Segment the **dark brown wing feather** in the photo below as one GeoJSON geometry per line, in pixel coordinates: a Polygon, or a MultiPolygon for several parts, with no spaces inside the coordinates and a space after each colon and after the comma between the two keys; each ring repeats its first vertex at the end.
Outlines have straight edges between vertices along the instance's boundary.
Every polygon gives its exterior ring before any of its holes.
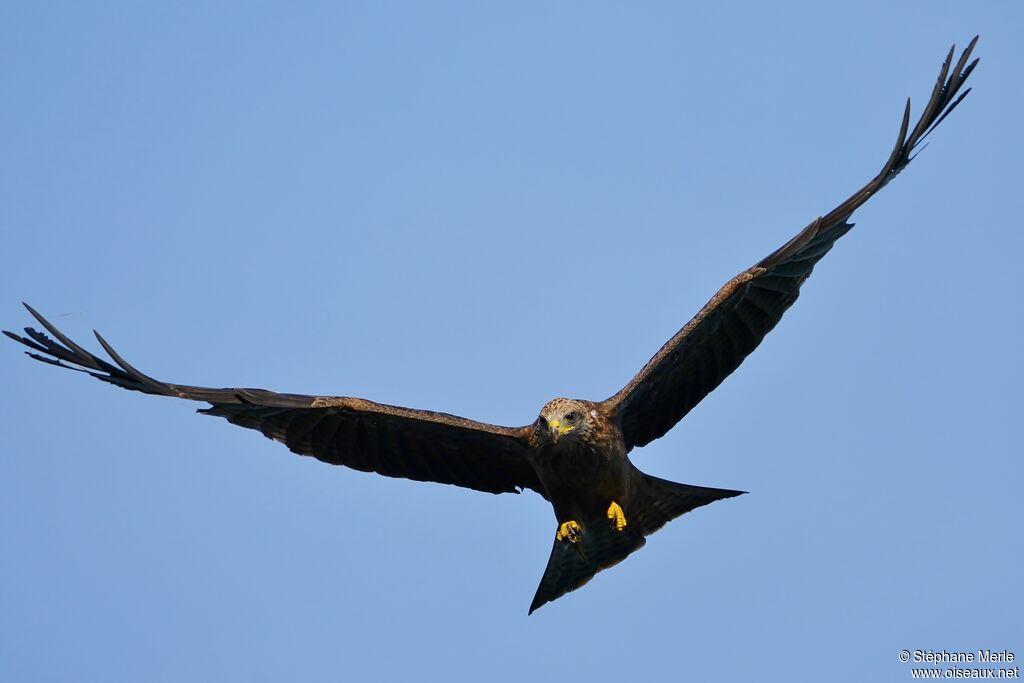
{"type": "Polygon", "coordinates": [[[643,446],[665,434],[724,379],[753,351],[798,297],[799,290],[817,262],[833,247],[833,243],[853,227],[848,221],[852,213],[907,166],[920,142],[961,102],[971,89],[956,95],[979,60],[967,64],[978,37],[973,39],[950,71],[954,48],[948,53],[927,106],[913,130],[909,130],[910,103],[908,99],[899,135],[890,156],[878,175],[830,213],[814,221],[774,253],[727,283],[690,322],[671,338],[623,389],[603,403],[605,409],[618,411],[627,447],[643,446]]]}
{"type": "Polygon", "coordinates": [[[212,407],[199,412],[225,418],[231,423],[256,430],[287,445],[290,450],[328,463],[395,477],[450,484],[493,493],[514,492],[525,487],[544,492],[526,456],[528,428],[509,428],[472,421],[448,414],[389,406],[357,398],[308,396],[244,388],[210,388],[162,383],[138,371],[117,354],[97,332],[97,339],[117,365],[100,359],[73,342],[26,304],[26,308],[57,341],[29,327],[25,337],[5,331],[6,335],[33,350],[27,354],[43,362],[88,373],[101,380],[131,390],[211,403],[212,407]]]}

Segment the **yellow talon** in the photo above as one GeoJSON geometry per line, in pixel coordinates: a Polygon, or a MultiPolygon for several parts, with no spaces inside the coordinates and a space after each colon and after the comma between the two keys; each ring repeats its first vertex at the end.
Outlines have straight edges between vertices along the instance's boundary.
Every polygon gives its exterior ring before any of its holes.
{"type": "Polygon", "coordinates": [[[582,530],[580,526],[577,522],[571,520],[561,524],[556,534],[556,540],[561,541],[567,540],[572,543],[576,543],[579,539],[579,534],[582,530]]]}
{"type": "Polygon", "coordinates": [[[616,529],[618,531],[622,531],[627,525],[627,520],[621,507],[616,502],[612,501],[607,511],[607,517],[614,520],[616,529]]]}

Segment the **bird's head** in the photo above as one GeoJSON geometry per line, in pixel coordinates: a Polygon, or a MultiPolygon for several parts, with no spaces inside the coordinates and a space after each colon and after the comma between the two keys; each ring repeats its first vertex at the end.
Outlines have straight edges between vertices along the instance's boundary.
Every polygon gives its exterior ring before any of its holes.
{"type": "Polygon", "coordinates": [[[592,405],[588,402],[573,399],[557,398],[548,402],[542,409],[534,427],[535,440],[539,443],[555,444],[561,442],[574,441],[586,437],[593,429],[597,414],[592,405]]]}

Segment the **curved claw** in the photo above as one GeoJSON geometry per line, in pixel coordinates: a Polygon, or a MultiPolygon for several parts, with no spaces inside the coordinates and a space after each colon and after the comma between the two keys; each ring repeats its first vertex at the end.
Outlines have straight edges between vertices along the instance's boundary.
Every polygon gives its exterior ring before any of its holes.
{"type": "Polygon", "coordinates": [[[561,541],[568,541],[571,543],[577,543],[583,528],[575,521],[571,520],[561,524],[556,534],[556,540],[561,541]]]}
{"type": "Polygon", "coordinates": [[[622,531],[627,525],[627,520],[621,507],[614,501],[612,501],[607,511],[607,515],[608,519],[613,520],[617,531],[622,531]]]}

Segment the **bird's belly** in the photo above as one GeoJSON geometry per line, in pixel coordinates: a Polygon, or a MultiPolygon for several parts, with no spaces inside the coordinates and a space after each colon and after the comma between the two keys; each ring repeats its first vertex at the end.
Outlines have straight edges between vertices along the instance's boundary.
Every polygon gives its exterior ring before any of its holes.
{"type": "Polygon", "coordinates": [[[586,518],[596,515],[603,516],[611,501],[621,501],[628,496],[629,479],[624,466],[625,459],[584,450],[543,454],[536,464],[537,473],[559,518],[586,518]]]}

